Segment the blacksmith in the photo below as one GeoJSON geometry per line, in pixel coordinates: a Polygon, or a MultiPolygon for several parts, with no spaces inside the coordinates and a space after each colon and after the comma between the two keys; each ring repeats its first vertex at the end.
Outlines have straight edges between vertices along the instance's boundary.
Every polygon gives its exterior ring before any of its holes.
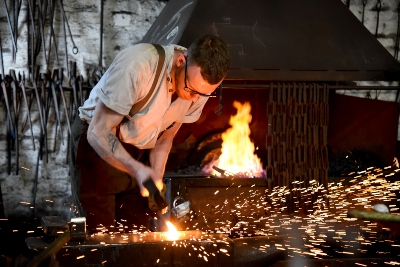
{"type": "MultiPolygon", "coordinates": [[[[83,210],[76,215],[87,217],[88,230],[95,230],[97,226],[107,227],[115,225],[115,198],[119,194],[137,190],[144,197],[148,196],[148,192],[141,183],[146,179],[153,179],[160,191],[163,186],[162,180],[168,155],[175,135],[183,123],[193,123],[200,117],[203,107],[227,74],[230,62],[228,46],[217,36],[207,35],[194,41],[187,50],[179,45],[161,46],[150,44],[138,44],[123,50],[118,54],[101,79],[91,92],[89,97],[79,109],[79,116],[75,120],[72,131],[71,172],[73,179],[73,195],[77,196],[83,210]]],[[[133,212],[136,203],[130,203],[133,212]]]]}

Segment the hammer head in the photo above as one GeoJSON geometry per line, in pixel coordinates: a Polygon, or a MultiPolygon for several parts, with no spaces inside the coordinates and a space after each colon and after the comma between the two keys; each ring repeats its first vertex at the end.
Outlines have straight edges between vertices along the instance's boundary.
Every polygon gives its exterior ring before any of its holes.
{"type": "Polygon", "coordinates": [[[149,197],[153,199],[157,205],[160,210],[168,206],[165,199],[161,192],[159,191],[154,182],[150,177],[143,182],[142,183],[145,188],[149,191],[149,197]]]}

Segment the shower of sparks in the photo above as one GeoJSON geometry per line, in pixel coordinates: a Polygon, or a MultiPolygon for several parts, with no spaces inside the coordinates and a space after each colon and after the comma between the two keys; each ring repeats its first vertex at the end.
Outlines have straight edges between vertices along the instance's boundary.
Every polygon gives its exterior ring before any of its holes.
{"type": "MultiPolygon", "coordinates": [[[[211,223],[218,226],[212,229],[201,229],[213,233],[223,233],[233,237],[266,236],[271,237],[286,236],[281,243],[268,243],[260,245],[259,250],[269,254],[273,250],[283,250],[287,252],[289,257],[300,257],[307,258],[312,257],[318,259],[337,256],[344,257],[364,257],[368,255],[380,256],[392,253],[397,250],[396,255],[400,255],[400,242],[393,234],[393,229],[384,224],[348,217],[348,211],[353,209],[362,210],[371,210],[376,203],[383,203],[388,206],[391,213],[399,215],[399,203],[400,181],[391,182],[387,180],[388,174],[394,174],[400,171],[389,167],[384,170],[371,168],[359,173],[354,173],[355,177],[342,179],[338,182],[329,183],[327,188],[315,181],[310,181],[308,187],[304,187],[304,182],[294,181],[290,187],[275,187],[270,192],[251,187],[246,193],[232,194],[233,198],[229,201],[223,200],[217,205],[212,205],[213,213],[219,215],[212,223],[203,210],[197,210],[197,220],[202,218],[207,226],[211,223]],[[235,215],[236,220],[225,219],[233,214],[235,215]]],[[[227,190],[239,189],[238,186],[229,186],[227,190]]],[[[192,229],[198,229],[195,223],[192,229]]],[[[206,206],[211,209],[211,204],[206,206]]]]}
{"type": "MultiPolygon", "coordinates": [[[[387,174],[397,174],[400,170],[389,167],[384,169],[368,169],[364,171],[328,184],[328,189],[313,179],[306,187],[303,181],[294,181],[290,186],[276,187],[265,191],[255,186],[243,188],[232,180],[232,184],[224,190],[211,191],[209,195],[218,196],[227,191],[232,198],[226,199],[221,199],[219,203],[211,202],[201,209],[193,211],[184,230],[200,230],[204,232],[201,238],[188,238],[182,240],[176,237],[167,237],[165,232],[161,233],[149,233],[146,227],[133,225],[129,227],[120,223],[116,228],[108,227],[99,228],[99,235],[107,234],[120,237],[125,242],[129,242],[130,236],[122,234],[128,232],[141,236],[150,235],[162,236],[166,247],[183,248],[187,250],[187,255],[200,258],[207,262],[221,253],[230,256],[232,243],[225,240],[216,240],[207,234],[223,234],[232,238],[242,238],[254,236],[266,237],[265,242],[253,248],[259,252],[269,254],[279,251],[286,252],[289,259],[331,259],[335,257],[374,258],[400,255],[400,240],[394,236],[392,226],[377,222],[348,217],[348,210],[372,210],[375,204],[382,203],[388,207],[391,214],[399,214],[399,205],[400,181],[389,181],[387,174]],[[207,210],[212,210],[213,216],[209,219],[207,210]]],[[[400,265],[398,261],[387,261],[385,265],[400,265]]],[[[179,236],[183,232],[176,229],[171,231],[179,236]]],[[[162,264],[167,260],[161,257],[156,263],[162,264]]],[[[367,266],[363,263],[355,264],[359,266],[367,266]]]]}

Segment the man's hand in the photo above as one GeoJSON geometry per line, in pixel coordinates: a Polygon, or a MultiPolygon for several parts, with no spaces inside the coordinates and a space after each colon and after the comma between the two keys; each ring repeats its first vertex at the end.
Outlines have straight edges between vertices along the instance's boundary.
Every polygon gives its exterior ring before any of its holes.
{"type": "Polygon", "coordinates": [[[143,182],[148,179],[152,179],[154,182],[157,188],[161,191],[163,187],[162,179],[162,175],[158,174],[151,168],[147,166],[143,165],[142,166],[141,168],[137,170],[136,175],[135,177],[137,182],[140,189],[140,192],[142,196],[147,197],[149,196],[149,193],[147,189],[143,186],[143,182]]]}

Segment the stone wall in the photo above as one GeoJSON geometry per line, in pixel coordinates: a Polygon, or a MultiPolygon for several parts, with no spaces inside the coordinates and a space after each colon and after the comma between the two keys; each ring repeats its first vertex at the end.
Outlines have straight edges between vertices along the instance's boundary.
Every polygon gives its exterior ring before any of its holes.
{"type": "MultiPolygon", "coordinates": [[[[9,174],[7,168],[6,115],[3,98],[1,104],[0,119],[2,123],[0,134],[0,179],[5,217],[28,218],[60,214],[68,220],[73,212],[70,202],[70,180],[67,156],[67,132],[65,115],[61,107],[62,132],[56,132],[56,121],[54,110],[50,110],[48,126],[48,145],[49,149],[48,160],[39,158],[39,145],[40,127],[38,109],[34,102],[31,108],[34,142],[32,142],[29,123],[22,130],[22,123],[27,115],[26,105],[22,104],[19,119],[19,141],[19,167],[16,166],[16,154],[14,149],[11,156],[11,173],[9,174]]],[[[58,51],[58,62],[52,45],[48,65],[42,48],[37,58],[37,64],[40,68],[40,73],[45,73],[48,68],[51,72],[55,69],[64,68],[64,81],[68,81],[66,60],[77,62],[78,75],[82,75],[86,83],[88,78],[99,66],[100,46],[100,1],[89,0],[85,1],[64,1],[64,8],[69,26],[72,34],[72,40],[67,27],[67,46],[65,46],[60,1],[56,1],[54,16],[54,29],[58,51]],[[73,53],[74,44],[78,49],[78,54],[73,53]]],[[[104,2],[103,49],[101,67],[106,68],[115,56],[117,52],[128,46],[140,42],[142,38],[165,5],[164,1],[150,0],[110,0],[104,2]]],[[[17,54],[13,61],[13,46],[4,5],[0,9],[0,27],[5,75],[11,69],[20,74],[24,73],[27,80],[29,75],[28,66],[28,24],[29,8],[26,1],[22,1],[18,22],[17,54]]],[[[49,46],[50,26],[48,13],[44,30],[46,50],[49,46]]],[[[11,1],[7,1],[11,21],[13,22],[11,1]]]]}
{"type": "MultiPolygon", "coordinates": [[[[100,63],[100,1],[78,1],[74,0],[64,1],[64,8],[72,36],[66,26],[66,39],[67,45],[65,47],[62,13],[60,0],[56,2],[54,16],[55,20],[54,27],[55,35],[58,51],[58,62],[53,48],[47,63],[42,48],[37,57],[37,64],[40,68],[40,72],[62,68],[67,69],[67,55],[69,60],[77,62],[78,75],[82,75],[85,82],[99,66],[105,68],[109,65],[117,52],[126,47],[139,42],[165,5],[165,1],[149,0],[107,0],[104,4],[103,46],[102,59],[100,63]],[[78,54],[73,53],[74,44],[78,49],[78,54]]],[[[34,142],[32,142],[30,129],[28,123],[19,134],[20,145],[19,150],[19,167],[15,166],[16,152],[12,152],[11,173],[7,169],[6,114],[3,99],[1,103],[0,119],[3,123],[0,132],[0,178],[5,217],[25,217],[29,218],[50,215],[61,214],[68,220],[73,213],[69,198],[70,194],[70,180],[67,158],[67,131],[65,125],[65,114],[61,114],[63,127],[62,132],[56,131],[55,111],[51,109],[48,129],[48,144],[50,151],[48,160],[39,158],[38,154],[40,130],[37,107],[34,103],[31,109],[32,113],[34,142]]],[[[365,8],[362,0],[351,0],[349,8],[361,21],[364,9],[364,25],[375,35],[377,20],[377,2],[381,3],[377,38],[393,56],[395,52],[398,22],[398,12],[399,0],[389,0],[381,1],[373,0],[367,1],[365,8]]],[[[21,9],[18,21],[17,53],[14,62],[12,40],[9,29],[5,8],[0,8],[0,29],[3,54],[4,68],[6,74],[12,69],[19,73],[29,76],[28,65],[28,24],[29,9],[26,1],[22,1],[21,9]]],[[[394,91],[344,91],[340,93],[363,97],[370,96],[377,99],[389,101],[395,101],[396,95],[394,91]]],[[[50,29],[47,16],[47,22],[44,28],[47,50],[49,46],[50,29]]],[[[25,105],[23,105],[20,116],[20,129],[27,114],[25,105]]],[[[388,83],[383,81],[375,83],[385,85],[397,85],[397,83],[388,83]]],[[[7,0],[9,11],[11,1],[7,0]]],[[[63,75],[68,77],[65,70],[63,75]]]]}

